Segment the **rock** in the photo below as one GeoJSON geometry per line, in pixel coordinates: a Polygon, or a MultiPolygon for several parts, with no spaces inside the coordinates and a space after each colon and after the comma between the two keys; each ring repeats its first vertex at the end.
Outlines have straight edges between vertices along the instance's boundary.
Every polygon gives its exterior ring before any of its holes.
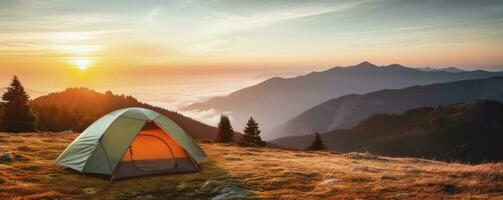
{"type": "Polygon", "coordinates": [[[87,195],[92,195],[96,194],[96,189],[91,187],[87,187],[89,188],[84,188],[83,191],[84,194],[87,195]]]}
{"type": "Polygon", "coordinates": [[[226,187],[221,190],[219,195],[216,196],[211,199],[212,200],[220,200],[239,199],[247,199],[250,197],[249,193],[245,190],[241,188],[234,186],[229,186],[231,187],[226,187]]]}
{"type": "Polygon", "coordinates": [[[412,198],[416,197],[416,194],[410,193],[401,193],[397,195],[397,198],[402,199],[412,198]]]}
{"type": "Polygon", "coordinates": [[[14,156],[13,154],[9,152],[5,152],[4,154],[3,152],[0,162],[5,163],[9,163],[13,161],[14,160],[14,156]]]}
{"type": "Polygon", "coordinates": [[[221,185],[222,183],[221,181],[213,180],[209,180],[205,182],[204,182],[202,186],[201,185],[201,189],[203,189],[211,187],[217,185],[221,185]]]}
{"type": "Polygon", "coordinates": [[[205,192],[209,192],[216,193],[220,192],[223,186],[224,188],[224,183],[222,181],[214,180],[208,180],[201,186],[200,191],[205,192]]]}
{"type": "Polygon", "coordinates": [[[233,192],[235,188],[231,187],[226,187],[224,188],[219,192],[224,193],[232,193],[233,192]]]}
{"type": "Polygon", "coordinates": [[[328,179],[323,181],[318,184],[318,186],[327,186],[337,183],[339,180],[335,178],[331,178],[333,179],[328,179]]]}

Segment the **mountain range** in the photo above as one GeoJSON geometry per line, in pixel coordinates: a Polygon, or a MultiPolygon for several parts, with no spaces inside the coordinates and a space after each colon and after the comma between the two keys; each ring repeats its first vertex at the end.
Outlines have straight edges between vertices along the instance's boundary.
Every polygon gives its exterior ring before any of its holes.
{"type": "Polygon", "coordinates": [[[283,78],[277,77],[266,80],[256,85],[239,90],[226,96],[213,98],[206,101],[185,106],[182,110],[202,110],[214,109],[220,112],[228,112],[232,119],[232,123],[236,130],[240,130],[251,115],[258,121],[263,132],[262,137],[266,139],[273,139],[278,137],[272,129],[284,123],[312,107],[334,98],[350,94],[362,94],[383,89],[396,89],[419,85],[425,85],[435,83],[443,83],[461,80],[485,78],[503,75],[503,72],[489,72],[480,70],[454,73],[443,71],[424,71],[395,64],[379,67],[368,62],[363,62],[357,65],[348,67],[336,67],[320,72],[313,72],[306,75],[289,78],[283,78]]]}
{"type": "Polygon", "coordinates": [[[503,101],[503,77],[492,77],[494,78],[458,81],[447,83],[441,83],[422,86],[414,86],[402,89],[384,90],[369,93],[362,95],[348,95],[327,101],[304,112],[278,127],[272,131],[275,137],[282,137],[309,134],[313,132],[325,132],[337,129],[345,129],[353,127],[363,120],[374,114],[383,113],[400,113],[409,109],[426,106],[435,106],[446,105],[456,103],[471,102],[479,100],[492,100],[503,101]]]}
{"type": "MultiPolygon", "coordinates": [[[[400,115],[392,114],[377,114],[363,121],[353,128],[344,130],[335,130],[321,135],[322,140],[329,149],[342,152],[363,151],[387,156],[410,157],[421,157],[449,161],[453,160],[474,163],[503,161],[503,146],[501,142],[503,138],[503,103],[495,101],[480,101],[472,103],[464,103],[438,107],[425,107],[409,110],[400,115]]],[[[298,136],[281,138],[273,141],[275,143],[285,147],[304,149],[314,139],[313,135],[298,136]]]]}

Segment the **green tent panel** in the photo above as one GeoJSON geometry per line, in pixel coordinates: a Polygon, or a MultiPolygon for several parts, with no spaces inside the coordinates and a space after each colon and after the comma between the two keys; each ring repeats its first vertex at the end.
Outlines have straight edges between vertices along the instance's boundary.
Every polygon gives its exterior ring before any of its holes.
{"type": "Polygon", "coordinates": [[[170,119],[154,111],[142,108],[133,107],[117,110],[102,117],[93,123],[76,138],[57,159],[57,163],[83,173],[92,173],[110,175],[114,178],[118,178],[163,173],[198,171],[197,165],[207,157],[203,150],[187,135],[183,129],[170,119]]]}

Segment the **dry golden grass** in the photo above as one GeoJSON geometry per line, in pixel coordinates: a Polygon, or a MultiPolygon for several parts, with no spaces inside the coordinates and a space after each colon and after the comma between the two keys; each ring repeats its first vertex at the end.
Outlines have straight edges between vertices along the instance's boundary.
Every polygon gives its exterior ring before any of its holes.
{"type": "Polygon", "coordinates": [[[12,163],[0,163],[0,199],[210,199],[217,196],[222,198],[249,199],[401,199],[503,199],[503,163],[474,165],[452,164],[421,159],[377,157],[369,154],[354,153],[346,154],[338,154],[326,152],[306,152],[264,148],[260,149],[206,143],[200,144],[210,157],[202,165],[202,171],[198,173],[152,176],[123,180],[111,183],[105,178],[83,175],[53,164],[57,157],[77,134],[69,133],[32,133],[14,134],[0,133],[0,153],[11,152],[14,156],[12,163]]]}

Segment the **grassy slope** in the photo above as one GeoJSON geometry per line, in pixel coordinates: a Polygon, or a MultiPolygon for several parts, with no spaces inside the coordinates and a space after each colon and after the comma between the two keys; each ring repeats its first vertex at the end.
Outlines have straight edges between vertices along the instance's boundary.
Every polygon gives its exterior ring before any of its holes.
{"type": "Polygon", "coordinates": [[[0,153],[11,152],[16,155],[13,163],[0,163],[0,199],[22,199],[63,198],[88,199],[92,198],[111,199],[207,199],[231,191],[240,199],[244,196],[252,198],[277,199],[314,198],[369,198],[380,197],[403,198],[429,198],[438,199],[443,197],[452,198],[503,198],[503,163],[475,165],[449,164],[421,159],[375,157],[368,154],[338,154],[325,152],[315,153],[263,148],[265,149],[245,148],[212,144],[201,144],[210,157],[202,165],[202,172],[198,173],[156,176],[121,180],[111,184],[107,179],[87,176],[81,176],[77,173],[54,164],[54,160],[77,134],[63,133],[38,133],[12,134],[0,133],[0,153]],[[330,184],[321,183],[331,179],[337,180],[330,184]]]}

